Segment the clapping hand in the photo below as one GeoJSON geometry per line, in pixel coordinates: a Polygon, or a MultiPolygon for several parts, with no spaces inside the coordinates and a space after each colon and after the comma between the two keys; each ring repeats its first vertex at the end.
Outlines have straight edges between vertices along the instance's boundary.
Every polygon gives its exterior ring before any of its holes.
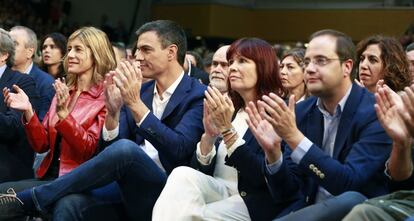
{"type": "Polygon", "coordinates": [[[117,119],[119,118],[120,110],[123,104],[123,101],[121,93],[119,88],[117,88],[113,81],[113,77],[114,77],[116,73],[115,71],[111,71],[105,75],[104,85],[105,103],[108,113],[111,117],[113,117],[117,119]]]}
{"type": "Polygon", "coordinates": [[[401,94],[402,103],[404,104],[405,109],[399,111],[401,117],[408,132],[411,137],[414,137],[414,85],[411,85],[411,87],[406,87],[404,91],[401,94]]]}
{"type": "Polygon", "coordinates": [[[32,107],[28,97],[23,90],[16,85],[13,85],[13,88],[16,93],[11,92],[9,88],[5,87],[3,90],[4,101],[8,107],[18,110],[22,111],[26,111],[33,108],[32,107]]]}
{"type": "Polygon", "coordinates": [[[260,113],[262,118],[270,122],[274,129],[277,134],[294,150],[300,142],[304,137],[304,136],[299,130],[296,125],[295,106],[295,100],[293,94],[289,99],[289,105],[286,105],[285,101],[277,95],[273,93],[270,93],[269,96],[265,95],[262,97],[263,101],[258,101],[258,105],[259,109],[264,109],[260,113]]]}
{"type": "Polygon", "coordinates": [[[13,84],[13,88],[16,93],[11,92],[9,88],[5,87],[3,90],[4,101],[8,107],[24,112],[24,115],[26,119],[26,122],[30,120],[34,114],[33,109],[28,97],[25,93],[19,86],[13,84]]]}
{"type": "Polygon", "coordinates": [[[116,85],[119,89],[123,99],[124,103],[129,107],[130,107],[136,104],[140,101],[140,91],[142,83],[142,78],[143,78],[140,67],[140,63],[138,61],[132,62],[127,61],[123,61],[115,71],[113,76],[113,80],[116,85]]]}
{"type": "Polygon", "coordinates": [[[69,116],[69,107],[68,109],[70,98],[69,89],[67,85],[66,84],[65,80],[63,77],[62,79],[58,78],[53,85],[54,88],[56,92],[56,101],[57,99],[56,106],[56,112],[59,118],[59,119],[63,119],[67,117],[68,114],[69,116]]]}
{"type": "Polygon", "coordinates": [[[246,107],[246,111],[249,117],[247,120],[249,127],[253,134],[265,153],[268,163],[273,163],[279,159],[281,155],[281,143],[282,139],[279,136],[275,131],[270,123],[261,116],[266,114],[263,108],[259,111],[256,106],[253,102],[249,102],[248,106],[246,107]],[[261,112],[262,114],[258,113],[261,112]]]}
{"type": "Polygon", "coordinates": [[[409,135],[406,127],[399,113],[400,112],[399,108],[401,108],[396,104],[396,100],[400,99],[398,95],[393,97],[393,93],[390,88],[381,86],[382,87],[377,87],[377,91],[375,94],[376,101],[375,108],[379,122],[387,133],[394,141],[399,142],[405,142],[409,135]]]}
{"type": "Polygon", "coordinates": [[[207,106],[209,107],[209,111],[212,121],[217,128],[221,133],[231,128],[232,127],[231,122],[234,111],[234,107],[231,99],[227,96],[223,96],[219,90],[213,87],[209,87],[205,93],[207,106]]]}

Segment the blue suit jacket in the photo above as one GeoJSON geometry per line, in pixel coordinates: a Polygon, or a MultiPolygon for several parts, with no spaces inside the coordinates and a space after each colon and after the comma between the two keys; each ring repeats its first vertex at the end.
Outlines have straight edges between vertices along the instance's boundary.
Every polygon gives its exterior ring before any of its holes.
{"type": "MultiPolygon", "coordinates": [[[[140,144],[147,140],[157,149],[161,163],[168,174],[177,166],[188,165],[195,150],[196,145],[204,131],[202,120],[203,112],[203,100],[206,87],[191,77],[184,75],[181,81],[171,97],[160,121],[151,111],[138,128],[129,109],[124,106],[121,111],[120,118],[120,127],[118,137],[110,142],[103,142],[103,146],[106,146],[118,139],[125,138],[140,144]]],[[[151,81],[142,85],[141,92],[141,98],[148,108],[152,111],[152,105],[155,81],[151,81]]]]}
{"type": "Polygon", "coordinates": [[[374,96],[365,89],[354,84],[344,108],[340,121],[334,146],[333,157],[326,155],[321,148],[323,138],[324,126],[323,117],[316,104],[317,98],[312,97],[298,104],[296,108],[296,119],[298,128],[313,144],[309,150],[298,164],[292,162],[290,155],[292,151],[287,145],[285,146],[284,161],[280,170],[276,174],[267,176],[272,194],[276,199],[288,197],[293,193],[300,191],[304,194],[304,202],[298,208],[313,203],[319,186],[323,187],[333,195],[337,195],[351,190],[360,192],[368,197],[383,195],[388,192],[386,178],[383,172],[385,163],[391,150],[391,141],[379,123],[374,108],[375,101],[374,96]]]}
{"type": "MultiPolygon", "coordinates": [[[[237,148],[230,157],[225,157],[225,164],[232,167],[236,168],[238,172],[238,190],[248,209],[249,213],[251,219],[259,221],[271,220],[279,213],[294,201],[299,199],[298,197],[284,198],[272,198],[266,183],[266,180],[264,174],[265,167],[264,166],[264,153],[249,128],[243,137],[245,144],[237,148]]],[[[196,169],[208,175],[213,176],[216,163],[216,156],[214,157],[209,165],[200,165],[195,152],[192,159],[191,166],[196,169]]],[[[216,149],[217,149],[221,140],[216,143],[216,149]]]]}
{"type": "Polygon", "coordinates": [[[42,122],[44,117],[48,111],[53,97],[55,95],[55,91],[53,87],[54,79],[52,76],[45,72],[41,70],[34,64],[33,65],[32,69],[29,74],[35,81],[37,90],[40,96],[40,102],[37,115],[38,115],[40,121],[42,122]]]}
{"type": "MultiPolygon", "coordinates": [[[[0,182],[12,181],[30,178],[32,178],[34,174],[32,168],[34,153],[27,140],[21,119],[22,113],[19,111],[13,110],[5,105],[3,93],[0,93],[0,182]]],[[[33,106],[34,107],[38,106],[39,98],[33,78],[28,75],[13,71],[7,67],[0,80],[0,89],[7,87],[12,89],[13,84],[18,85],[28,96],[33,106]]]]}

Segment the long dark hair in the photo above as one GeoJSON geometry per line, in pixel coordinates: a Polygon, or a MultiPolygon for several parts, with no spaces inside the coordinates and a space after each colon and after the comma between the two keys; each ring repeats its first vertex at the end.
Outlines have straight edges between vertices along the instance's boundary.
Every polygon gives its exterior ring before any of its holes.
{"type": "MultiPolygon", "coordinates": [[[[55,45],[60,51],[62,55],[62,62],[65,55],[66,55],[67,39],[64,35],[60,33],[55,32],[53,33],[48,34],[42,39],[40,47],[42,50],[44,42],[47,38],[51,38],[55,45]]],[[[58,78],[64,77],[67,75],[66,74],[63,67],[63,63],[61,62],[60,66],[59,64],[59,69],[57,75],[53,77],[58,78]]],[[[48,68],[46,64],[43,63],[43,58],[40,65],[40,66],[43,71],[48,72],[48,68]]]]}

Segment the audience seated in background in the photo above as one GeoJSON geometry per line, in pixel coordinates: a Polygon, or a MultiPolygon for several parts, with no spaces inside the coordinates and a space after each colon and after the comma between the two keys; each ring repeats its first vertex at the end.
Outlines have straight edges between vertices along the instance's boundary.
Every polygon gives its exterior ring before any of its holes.
{"type": "Polygon", "coordinates": [[[208,73],[211,73],[212,61],[213,57],[215,53],[211,52],[210,52],[208,53],[204,56],[204,57],[202,61],[204,67],[203,68],[204,71],[208,73]]]}
{"type": "Polygon", "coordinates": [[[125,46],[121,43],[115,43],[113,42],[111,43],[115,53],[117,64],[119,66],[122,61],[126,61],[127,59],[127,52],[125,46]]]}
{"type": "Polygon", "coordinates": [[[186,72],[189,76],[197,79],[202,83],[206,85],[210,84],[209,83],[209,78],[208,73],[206,73],[203,69],[201,57],[196,53],[194,52],[187,51],[186,54],[184,63],[183,67],[186,72]]]}
{"type": "Polygon", "coordinates": [[[150,220],[153,207],[167,179],[167,175],[177,166],[188,165],[195,150],[196,144],[203,132],[202,120],[204,91],[205,87],[184,73],[182,67],[186,49],[186,38],[184,30],[175,22],[164,20],[159,20],[144,24],[137,32],[138,38],[137,42],[136,61],[132,64],[124,61],[119,68],[107,74],[105,81],[105,90],[107,111],[102,137],[102,147],[106,147],[101,153],[73,170],[72,172],[58,178],[51,183],[13,194],[1,195],[7,202],[0,205],[0,215],[3,219],[21,216],[35,210],[42,212],[52,209],[55,202],[69,194],[78,193],[76,201],[69,204],[78,206],[63,209],[58,220],[79,220],[82,215],[79,211],[97,204],[116,202],[122,201],[128,218],[134,220],[150,220]],[[143,76],[155,79],[145,84],[141,84],[143,76]],[[99,191],[100,187],[106,191],[99,191]]]}

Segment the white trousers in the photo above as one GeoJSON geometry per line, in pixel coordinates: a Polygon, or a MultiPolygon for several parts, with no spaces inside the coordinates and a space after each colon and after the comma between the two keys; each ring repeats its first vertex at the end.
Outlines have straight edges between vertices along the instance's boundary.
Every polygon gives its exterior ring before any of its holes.
{"type": "Polygon", "coordinates": [[[163,190],[160,195],[153,209],[152,221],[163,221],[170,220],[179,221],[212,220],[250,220],[248,210],[243,200],[239,194],[231,195],[227,187],[219,180],[188,167],[178,167],[172,171],[163,190]]]}

